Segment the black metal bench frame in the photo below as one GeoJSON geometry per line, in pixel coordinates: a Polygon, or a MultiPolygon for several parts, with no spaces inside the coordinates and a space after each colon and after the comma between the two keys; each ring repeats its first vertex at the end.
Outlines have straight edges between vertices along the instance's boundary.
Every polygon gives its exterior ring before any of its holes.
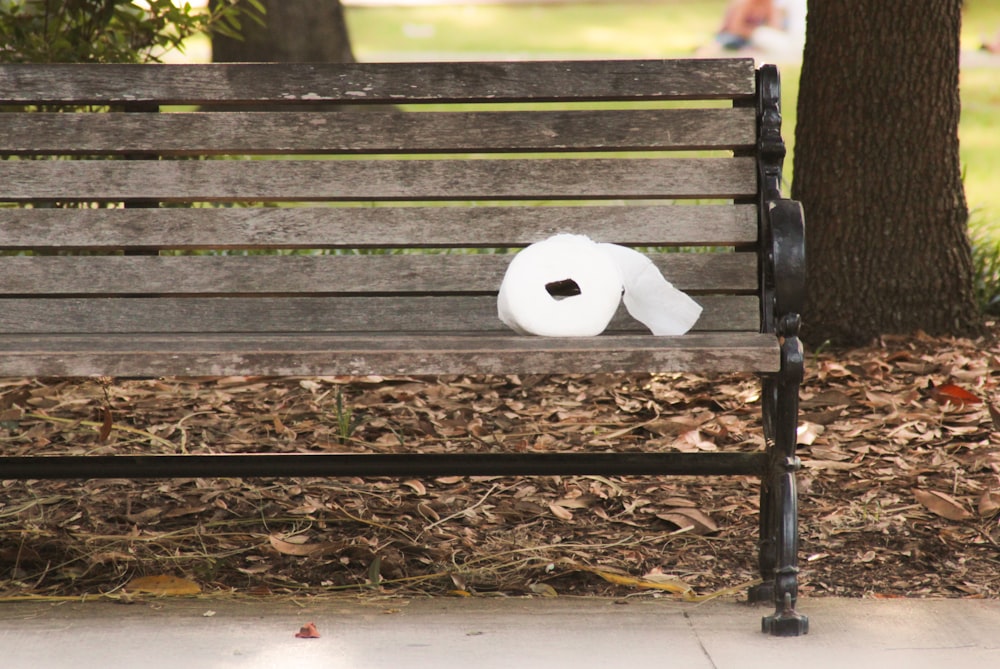
{"type": "MultiPolygon", "coordinates": [[[[320,454],[178,456],[0,457],[0,479],[227,477],[278,476],[611,475],[752,475],[761,477],[759,568],[764,582],[750,593],[750,601],[775,604],[775,612],[763,618],[763,631],[788,637],[808,632],[808,619],[796,611],[798,530],[796,471],[801,467],[795,452],[799,386],[803,375],[803,353],[798,337],[805,282],[804,227],[800,205],[781,196],[780,185],[785,147],[780,134],[779,74],[772,65],[754,70],[755,94],[735,100],[732,107],[754,108],[757,130],[754,145],[736,150],[736,156],[753,156],[758,176],[754,204],[759,238],[750,250],[756,254],[761,333],[751,344],[777,349],[777,363],[758,371],[762,379],[762,411],[767,450],[749,453],[645,453],[384,455],[320,454]]],[[[178,92],[135,98],[122,82],[141,81],[155,90],[158,66],[45,66],[0,66],[0,105],[117,104],[126,112],[156,112],[161,104],[186,103],[187,94],[178,92]],[[107,89],[107,95],[93,100],[72,90],[71,68],[85,80],[107,89]]],[[[488,89],[503,73],[527,76],[565,66],[557,64],[472,64],[459,70],[443,64],[350,66],[263,65],[282,75],[297,103],[342,101],[352,96],[377,96],[380,76],[394,77],[404,70],[433,101],[434,81],[462,72],[488,89]],[[338,99],[308,87],[324,77],[340,91],[338,99]]],[[[0,376],[79,375],[72,346],[59,356],[59,339],[75,333],[10,333],[0,314],[0,376]]],[[[367,345],[364,335],[332,352],[323,348],[324,337],[315,338],[316,350],[281,349],[293,345],[282,339],[274,349],[297,360],[316,360],[314,367],[346,374],[387,371],[370,368],[414,344],[406,333],[385,337],[383,348],[367,345]],[[345,364],[353,349],[363,352],[358,363],[345,364]]],[[[132,358],[112,352],[90,356],[86,373],[126,376],[184,375],[168,354],[152,350],[143,357],[130,350],[132,358]],[[135,374],[146,360],[147,374],[135,374]]],[[[603,351],[610,358],[619,353],[628,368],[628,355],[648,357],[649,371],[656,371],[658,349],[682,348],[695,339],[661,340],[640,334],[565,344],[584,356],[603,351]]],[[[33,136],[32,114],[0,114],[0,155],[19,157],[36,151],[42,157],[68,149],[65,133],[51,146],[33,136]]],[[[31,193],[32,168],[51,161],[14,160],[0,160],[0,202],[45,207],[58,197],[48,192],[31,193]]],[[[563,368],[558,350],[511,335],[480,336],[482,351],[502,351],[504,346],[525,348],[523,371],[552,372],[585,370],[563,368]]],[[[465,369],[478,353],[467,346],[459,356],[444,346],[429,353],[428,367],[446,373],[465,369]]],[[[16,208],[0,208],[0,249],[24,250],[17,241],[21,227],[16,208]]],[[[215,351],[227,370],[268,374],[274,366],[249,354],[226,357],[224,351],[215,351]]],[[[254,73],[245,66],[190,66],[233,83],[254,73]]],[[[716,369],[725,369],[736,352],[715,344],[709,334],[701,342],[716,369]]],[[[59,295],[27,296],[12,288],[0,296],[0,310],[17,299],[45,300],[59,295]]],[[[576,63],[564,67],[598,75],[616,65],[576,63]]],[[[126,208],[157,207],[156,202],[127,194],[121,198],[126,208]]],[[[132,160],[157,157],[138,145],[120,157],[132,160]]],[[[566,91],[546,91],[541,83],[535,99],[554,100],[567,96],[566,91]]],[[[707,67],[695,61],[678,61],[664,70],[707,67]]],[[[722,67],[754,68],[748,61],[724,61],[722,67]]],[[[281,104],[277,96],[267,100],[242,100],[256,105],[281,104]]],[[[184,349],[171,350],[170,337],[164,337],[164,347],[183,357],[184,349]]],[[[391,91],[375,102],[394,102],[391,91]]],[[[157,253],[140,247],[131,254],[157,253]]]]}

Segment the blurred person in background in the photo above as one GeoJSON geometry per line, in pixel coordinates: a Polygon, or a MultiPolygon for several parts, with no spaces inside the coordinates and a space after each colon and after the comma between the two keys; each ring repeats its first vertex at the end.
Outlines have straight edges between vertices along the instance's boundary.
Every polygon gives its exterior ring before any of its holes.
{"type": "Polygon", "coordinates": [[[700,56],[726,55],[743,50],[773,57],[800,58],[805,41],[806,17],[806,0],[731,0],[727,8],[723,22],[713,41],[697,51],[700,56]]]}

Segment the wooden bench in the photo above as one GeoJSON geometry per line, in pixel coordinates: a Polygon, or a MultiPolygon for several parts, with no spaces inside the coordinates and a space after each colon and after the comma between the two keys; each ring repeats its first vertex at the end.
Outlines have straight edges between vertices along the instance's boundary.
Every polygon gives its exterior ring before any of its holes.
{"type": "Polygon", "coordinates": [[[776,635],[805,634],[809,621],[795,611],[797,585],[796,428],[803,357],[797,336],[804,281],[803,221],[800,206],[779,194],[783,156],[777,69],[746,59],[713,60],[395,64],[0,65],[0,242],[0,376],[19,377],[282,375],[394,375],[676,372],[752,372],[761,375],[766,450],[746,453],[507,453],[473,454],[0,457],[0,479],[240,476],[683,474],[756,475],[762,479],[759,570],[764,582],[750,593],[751,600],[775,603],[762,628],[776,635]],[[603,241],[643,247],[672,283],[705,307],[695,330],[681,337],[653,337],[622,311],[598,338],[547,338],[516,335],[497,320],[496,293],[511,254],[481,252],[521,247],[559,232],[575,232],[603,241]]]}

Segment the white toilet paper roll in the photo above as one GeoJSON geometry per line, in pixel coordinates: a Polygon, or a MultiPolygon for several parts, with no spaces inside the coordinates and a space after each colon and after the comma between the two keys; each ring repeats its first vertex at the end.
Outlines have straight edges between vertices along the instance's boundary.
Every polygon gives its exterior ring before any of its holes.
{"type": "Polygon", "coordinates": [[[656,335],[679,335],[689,330],[700,316],[701,307],[685,294],[665,280],[649,258],[632,249],[612,244],[597,244],[584,235],[560,234],[525,248],[511,261],[500,287],[498,298],[498,315],[501,321],[519,333],[547,336],[594,336],[604,331],[613,316],[624,294],[625,305],[631,315],[644,324],[656,335]]]}
{"type": "Polygon", "coordinates": [[[595,336],[604,330],[616,311],[621,299],[622,278],[614,259],[585,235],[560,234],[529,246],[518,253],[510,263],[501,285],[498,298],[498,315],[503,322],[519,333],[549,336],[595,336]],[[553,295],[557,287],[570,288],[574,283],[580,294],[565,296],[553,295]]]}

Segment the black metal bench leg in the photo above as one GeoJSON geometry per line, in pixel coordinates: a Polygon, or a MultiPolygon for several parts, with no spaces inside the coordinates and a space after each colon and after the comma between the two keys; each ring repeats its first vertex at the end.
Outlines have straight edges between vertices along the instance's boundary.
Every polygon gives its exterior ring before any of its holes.
{"type": "Polygon", "coordinates": [[[796,473],[801,466],[796,454],[798,411],[798,394],[803,372],[802,346],[798,339],[798,315],[779,325],[779,332],[784,335],[782,345],[782,369],[776,381],[776,395],[775,438],[770,468],[762,485],[767,488],[773,510],[771,514],[775,521],[773,529],[775,559],[773,592],[775,608],[775,614],[762,618],[762,631],[777,636],[796,636],[808,633],[808,618],[796,611],[798,580],[798,522],[796,473]]]}
{"type": "MultiPolygon", "coordinates": [[[[759,521],[758,565],[761,583],[750,590],[748,594],[748,604],[771,604],[774,600],[774,575],[777,561],[775,534],[778,518],[774,497],[775,488],[770,476],[763,476],[761,481],[760,496],[759,521]]],[[[776,414],[776,384],[772,378],[764,377],[762,381],[762,406],[763,430],[770,461],[773,462],[776,414]]]]}

